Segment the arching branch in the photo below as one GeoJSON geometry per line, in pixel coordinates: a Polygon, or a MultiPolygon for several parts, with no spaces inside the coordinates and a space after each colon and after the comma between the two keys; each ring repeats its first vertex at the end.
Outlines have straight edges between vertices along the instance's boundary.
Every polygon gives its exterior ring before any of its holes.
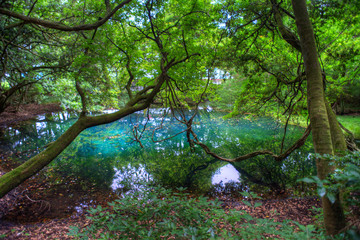
{"type": "Polygon", "coordinates": [[[279,4],[274,1],[273,2],[273,12],[278,28],[283,39],[297,50],[300,52],[301,52],[301,47],[299,37],[298,39],[297,35],[284,25],[281,14],[279,10],[279,4]]]}
{"type": "MultiPolygon", "coordinates": [[[[42,26],[46,28],[57,29],[57,30],[66,31],[72,31],[91,30],[96,29],[108,21],[116,12],[127,4],[131,2],[133,0],[124,0],[124,1],[117,5],[113,10],[109,12],[107,10],[107,12],[106,16],[102,18],[98,21],[94,23],[90,24],[85,24],[74,26],[69,26],[62,24],[58,22],[51,21],[39,19],[40,18],[29,17],[9,10],[4,8],[0,8],[0,14],[4,15],[24,21],[23,22],[23,24],[33,24],[42,26]]],[[[10,28],[14,26],[10,25],[5,28],[10,28]]],[[[107,9],[109,9],[108,5],[107,4],[107,9]]]]}
{"type": "Polygon", "coordinates": [[[203,143],[199,141],[198,137],[197,136],[192,129],[190,130],[192,135],[194,138],[193,143],[200,146],[206,153],[220,160],[228,162],[238,162],[261,155],[269,155],[273,157],[276,161],[281,161],[285,159],[287,157],[295,150],[303,146],[307,138],[310,134],[311,130],[311,126],[309,125],[300,139],[299,139],[291,146],[284,152],[278,155],[275,153],[269,150],[261,150],[253,152],[234,158],[228,158],[222,157],[215,153],[211,151],[209,147],[203,143]]]}
{"type": "Polygon", "coordinates": [[[129,78],[127,83],[125,87],[125,88],[127,91],[129,98],[131,99],[133,96],[131,89],[131,85],[134,79],[134,76],[131,70],[130,63],[131,60],[129,54],[114,42],[111,38],[107,36],[107,39],[119,50],[123,53],[125,54],[126,58],[126,68],[129,75],[129,78]]]}

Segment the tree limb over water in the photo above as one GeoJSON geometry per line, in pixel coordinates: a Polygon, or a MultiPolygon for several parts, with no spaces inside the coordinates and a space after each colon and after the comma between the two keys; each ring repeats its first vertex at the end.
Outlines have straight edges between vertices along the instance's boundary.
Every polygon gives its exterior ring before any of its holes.
{"type": "Polygon", "coordinates": [[[170,80],[168,73],[170,69],[185,62],[191,58],[200,54],[195,53],[180,57],[177,59],[173,58],[169,60],[168,55],[162,44],[160,38],[156,38],[155,43],[161,56],[158,60],[159,68],[160,69],[153,84],[143,89],[134,93],[132,98],[128,100],[127,104],[115,113],[99,115],[100,116],[88,116],[85,114],[80,115],[79,119],[63,134],[54,142],[48,146],[45,150],[36,155],[18,167],[0,177],[0,198],[29,178],[37,173],[46,166],[62,152],[81,132],[87,128],[112,122],[136,112],[148,108],[153,102],[158,93],[160,92],[164,83],[170,80]]]}
{"type": "Polygon", "coordinates": [[[195,144],[200,146],[206,153],[220,160],[235,163],[233,162],[238,162],[261,155],[269,155],[273,157],[276,161],[281,161],[285,159],[287,157],[295,150],[299,148],[304,145],[305,142],[311,131],[311,125],[309,125],[300,139],[299,139],[290,147],[284,152],[280,154],[276,154],[273,152],[269,150],[262,150],[256,151],[234,158],[228,158],[222,157],[210,150],[210,148],[206,145],[204,143],[200,142],[197,136],[191,128],[190,131],[191,133],[194,138],[194,140],[189,140],[191,141],[195,144]]]}

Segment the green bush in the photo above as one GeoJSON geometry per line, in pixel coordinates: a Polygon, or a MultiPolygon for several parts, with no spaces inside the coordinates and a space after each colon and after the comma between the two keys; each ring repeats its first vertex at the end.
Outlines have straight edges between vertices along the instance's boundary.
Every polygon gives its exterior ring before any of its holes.
{"type": "Polygon", "coordinates": [[[342,157],[332,156],[324,155],[326,156],[320,156],[316,155],[316,157],[321,157],[333,162],[336,168],[334,172],[325,179],[321,180],[316,176],[300,179],[299,181],[310,183],[317,183],[317,189],[319,197],[327,196],[331,202],[335,202],[335,196],[341,192],[347,196],[343,198],[347,206],[348,205],[360,205],[360,195],[352,193],[360,193],[360,152],[352,152],[342,157]]]}
{"type": "MultiPolygon", "coordinates": [[[[155,187],[150,191],[145,192],[141,191],[126,195],[122,198],[113,202],[106,209],[100,206],[89,210],[90,215],[88,217],[91,221],[90,225],[83,229],[79,227],[71,227],[69,235],[73,236],[79,239],[165,239],[173,238],[178,239],[264,239],[269,238],[292,239],[326,239],[323,235],[316,232],[314,225],[304,226],[292,221],[288,221],[280,223],[269,219],[255,219],[244,211],[230,210],[224,210],[218,201],[210,201],[204,197],[191,197],[182,191],[175,193],[160,187],[155,187]]],[[[261,204],[246,203],[255,208],[261,204]]]]}
{"type": "MultiPolygon", "coordinates": [[[[190,239],[212,239],[217,233],[216,223],[223,216],[219,202],[209,201],[206,197],[189,198],[188,194],[184,193],[173,193],[169,190],[155,186],[152,191],[144,192],[137,192],[123,196],[124,197],[109,204],[109,208],[103,208],[100,206],[89,210],[90,215],[89,217],[94,223],[84,231],[80,233],[78,228],[74,227],[71,232],[71,235],[81,237],[99,237],[105,239],[165,239],[172,237],[190,239]]],[[[234,213],[230,213],[228,219],[230,219],[234,213]]]]}
{"type": "MultiPolygon", "coordinates": [[[[319,196],[322,197],[326,196],[333,204],[336,200],[336,196],[340,194],[342,202],[345,206],[345,209],[358,208],[360,205],[360,152],[351,152],[342,157],[325,155],[326,156],[317,155],[314,157],[321,157],[327,159],[333,163],[336,168],[334,172],[330,174],[326,179],[321,180],[316,176],[300,179],[299,181],[310,183],[315,183],[317,186],[317,191],[319,196]]],[[[360,235],[353,230],[351,230],[346,233],[349,239],[359,239],[360,235]]]]}

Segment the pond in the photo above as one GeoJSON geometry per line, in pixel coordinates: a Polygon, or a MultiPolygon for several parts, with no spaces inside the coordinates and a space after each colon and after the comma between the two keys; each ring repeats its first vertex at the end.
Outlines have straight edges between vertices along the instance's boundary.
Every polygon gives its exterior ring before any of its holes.
{"type": "MultiPolygon", "coordinates": [[[[89,186],[98,189],[105,189],[119,195],[155,184],[173,188],[186,187],[192,191],[211,195],[234,194],[239,191],[255,191],[261,186],[273,190],[279,191],[296,185],[296,179],[315,174],[314,162],[309,156],[311,145],[309,139],[303,147],[297,150],[282,162],[275,162],[270,156],[261,156],[233,164],[223,162],[205,154],[200,148],[190,149],[185,133],[177,134],[187,128],[168,113],[167,109],[150,109],[152,110],[138,112],[113,123],[90,128],[81,133],[72,144],[42,172],[47,176],[57,176],[52,178],[59,182],[70,181],[81,182],[84,187],[89,186]],[[135,140],[134,131],[141,137],[141,145],[135,140]]],[[[239,118],[223,119],[225,113],[203,109],[197,115],[194,120],[193,128],[200,140],[206,144],[215,152],[224,157],[231,158],[257,150],[268,149],[275,152],[279,151],[284,130],[282,124],[269,118],[239,118]]],[[[20,163],[42,150],[45,145],[53,141],[63,133],[76,119],[76,115],[64,112],[39,116],[37,120],[29,121],[24,124],[2,130],[0,140],[0,150],[4,156],[20,163]]],[[[304,129],[289,125],[285,142],[285,148],[295,142],[303,134],[304,129]]],[[[187,111],[188,116],[194,111],[187,111]]]]}

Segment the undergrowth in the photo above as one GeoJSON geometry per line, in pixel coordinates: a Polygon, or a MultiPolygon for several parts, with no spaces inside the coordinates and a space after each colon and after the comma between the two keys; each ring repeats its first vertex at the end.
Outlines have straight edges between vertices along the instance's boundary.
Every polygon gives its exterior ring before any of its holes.
{"type": "MultiPolygon", "coordinates": [[[[73,226],[68,234],[79,239],[205,239],[338,239],[358,239],[358,233],[353,229],[334,237],[326,236],[322,229],[323,215],[321,209],[313,209],[316,214],[313,225],[304,226],[294,221],[288,220],[281,222],[275,222],[270,219],[255,218],[246,212],[233,209],[223,209],[219,201],[211,201],[205,197],[191,197],[181,189],[176,192],[160,187],[150,187],[145,190],[130,193],[117,200],[108,204],[106,208],[100,206],[90,209],[88,218],[92,221],[90,225],[83,229],[73,226]]],[[[320,197],[326,196],[333,202],[336,194],[343,193],[345,207],[357,207],[360,201],[358,194],[360,190],[360,152],[347,153],[344,157],[328,156],[321,156],[330,159],[336,163],[336,170],[327,179],[321,180],[317,176],[300,179],[300,181],[317,184],[318,193],[320,197]]],[[[243,192],[242,194],[249,201],[243,201],[247,206],[255,208],[261,206],[261,202],[252,200],[259,197],[252,193],[243,192]]]]}
{"type": "MultiPolygon", "coordinates": [[[[317,230],[314,225],[305,226],[293,221],[275,222],[270,219],[256,219],[244,211],[232,210],[226,210],[222,208],[219,201],[211,201],[204,197],[191,197],[181,189],[177,193],[160,187],[153,187],[151,191],[133,193],[126,195],[122,198],[108,204],[109,206],[105,208],[100,206],[90,209],[88,217],[92,223],[82,230],[80,226],[72,226],[69,235],[79,239],[195,239],[306,239],[327,239],[322,231],[317,230]]],[[[260,206],[249,201],[245,204],[255,207],[260,206]]]]}

